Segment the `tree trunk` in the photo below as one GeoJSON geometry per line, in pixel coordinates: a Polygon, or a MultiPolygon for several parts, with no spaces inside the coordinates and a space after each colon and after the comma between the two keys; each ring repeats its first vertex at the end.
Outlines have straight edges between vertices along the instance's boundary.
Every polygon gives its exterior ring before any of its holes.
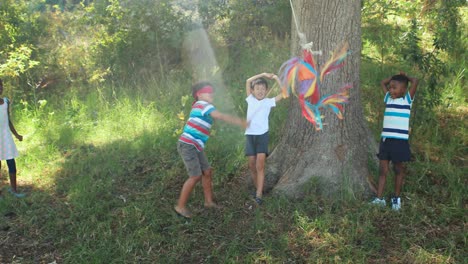
{"type": "MultiPolygon", "coordinates": [[[[346,58],[344,67],[328,75],[320,87],[322,95],[333,94],[346,84],[352,84],[349,103],[345,105],[344,120],[339,120],[331,110],[321,110],[324,125],[323,130],[317,131],[301,114],[300,106],[296,97],[290,96],[288,117],[280,141],[268,159],[267,165],[266,190],[283,193],[291,197],[301,198],[307,191],[307,183],[314,178],[319,178],[319,189],[328,195],[344,190],[347,194],[368,193],[372,189],[368,183],[369,169],[368,171],[369,159],[375,159],[375,143],[364,119],[360,97],[359,76],[361,49],[361,26],[360,1],[332,0],[298,0],[293,2],[294,11],[297,18],[300,32],[305,33],[308,42],[313,41],[312,50],[321,50],[324,55],[314,57],[319,66],[323,64],[330,58],[330,53],[347,41],[350,46],[351,54],[346,58]]],[[[299,40],[293,17],[292,38],[292,50],[293,56],[299,56],[300,52],[299,40]]]]}

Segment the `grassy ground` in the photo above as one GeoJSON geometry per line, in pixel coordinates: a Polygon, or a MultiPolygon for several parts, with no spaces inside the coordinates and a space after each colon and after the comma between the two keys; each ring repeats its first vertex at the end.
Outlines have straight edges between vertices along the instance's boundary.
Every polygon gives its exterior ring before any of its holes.
{"type": "MultiPolygon", "coordinates": [[[[463,91],[461,101],[448,108],[445,104],[413,125],[412,145],[415,159],[408,170],[403,196],[403,210],[399,212],[369,206],[367,201],[339,194],[335,199],[319,197],[317,183],[311,182],[305,200],[293,201],[283,197],[265,196],[265,206],[257,208],[248,195],[241,129],[217,125],[207,151],[215,169],[214,189],[216,198],[224,208],[220,210],[204,210],[202,188],[198,186],[191,197],[190,206],[197,216],[189,222],[176,216],[172,209],[186,176],[185,170],[175,148],[178,132],[183,124],[177,115],[188,110],[189,103],[182,100],[186,85],[183,81],[166,86],[177,87],[163,97],[156,81],[129,95],[111,86],[91,93],[84,100],[72,95],[62,98],[60,109],[50,104],[16,106],[14,114],[18,130],[25,135],[25,141],[17,144],[22,155],[17,159],[20,190],[28,195],[23,199],[12,198],[4,188],[0,205],[0,263],[150,263],[464,263],[468,262],[467,241],[467,136],[466,106],[463,91]]],[[[363,79],[363,104],[370,125],[377,135],[381,119],[378,107],[382,95],[372,93],[379,76],[363,79]]],[[[6,169],[2,166],[2,185],[7,186],[6,169]]],[[[460,84],[454,84],[454,93],[463,88],[460,84]]],[[[386,189],[389,194],[393,187],[390,179],[386,189]]],[[[364,62],[363,71],[370,66],[364,62]]]]}

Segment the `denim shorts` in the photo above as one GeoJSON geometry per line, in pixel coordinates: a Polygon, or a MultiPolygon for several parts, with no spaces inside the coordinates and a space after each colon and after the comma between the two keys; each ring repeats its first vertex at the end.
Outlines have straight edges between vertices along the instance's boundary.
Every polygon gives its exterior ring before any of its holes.
{"type": "Polygon", "coordinates": [[[248,156],[255,156],[260,153],[266,153],[264,154],[268,155],[268,153],[269,133],[267,132],[261,135],[246,135],[246,140],[245,155],[248,156]]]}
{"type": "Polygon", "coordinates": [[[209,170],[210,166],[204,151],[199,152],[195,146],[178,141],[177,145],[177,149],[179,153],[182,158],[189,176],[201,176],[203,171],[209,170]]]}
{"type": "Polygon", "coordinates": [[[411,153],[408,140],[387,138],[385,139],[382,138],[380,142],[379,152],[377,155],[380,160],[389,160],[393,162],[401,162],[410,161],[411,153]]]}

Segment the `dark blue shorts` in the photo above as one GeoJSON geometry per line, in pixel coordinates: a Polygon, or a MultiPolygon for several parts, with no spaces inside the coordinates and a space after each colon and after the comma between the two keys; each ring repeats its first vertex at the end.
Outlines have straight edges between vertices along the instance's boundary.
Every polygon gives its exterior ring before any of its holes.
{"type": "Polygon", "coordinates": [[[265,153],[268,157],[268,153],[269,133],[267,132],[261,135],[246,135],[246,142],[245,155],[248,156],[255,156],[260,153],[265,153]]]}
{"type": "Polygon", "coordinates": [[[387,138],[384,141],[383,137],[380,142],[379,152],[377,155],[380,160],[389,160],[393,162],[401,162],[410,161],[411,155],[409,144],[408,140],[397,139],[387,138]]]}

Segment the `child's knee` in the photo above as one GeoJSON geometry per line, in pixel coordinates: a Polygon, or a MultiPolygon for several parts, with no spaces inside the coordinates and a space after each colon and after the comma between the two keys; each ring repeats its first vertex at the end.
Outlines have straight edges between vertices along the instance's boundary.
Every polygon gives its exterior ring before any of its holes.
{"type": "Polygon", "coordinates": [[[202,175],[198,175],[200,176],[192,176],[187,179],[187,183],[188,182],[196,183],[200,181],[202,177],[202,175]]]}
{"type": "Polygon", "coordinates": [[[265,168],[265,163],[257,163],[255,167],[255,168],[257,171],[258,172],[263,172],[265,168]]]}
{"type": "Polygon", "coordinates": [[[208,169],[203,171],[203,175],[201,176],[206,177],[211,177],[213,173],[213,172],[212,168],[210,168],[208,169]]]}
{"type": "Polygon", "coordinates": [[[393,169],[395,174],[398,174],[396,175],[403,173],[404,171],[403,164],[401,163],[396,163],[395,165],[394,163],[393,169]]]}
{"type": "Polygon", "coordinates": [[[379,172],[379,174],[382,178],[382,176],[385,177],[388,173],[388,168],[386,167],[380,167],[379,172]]]}

